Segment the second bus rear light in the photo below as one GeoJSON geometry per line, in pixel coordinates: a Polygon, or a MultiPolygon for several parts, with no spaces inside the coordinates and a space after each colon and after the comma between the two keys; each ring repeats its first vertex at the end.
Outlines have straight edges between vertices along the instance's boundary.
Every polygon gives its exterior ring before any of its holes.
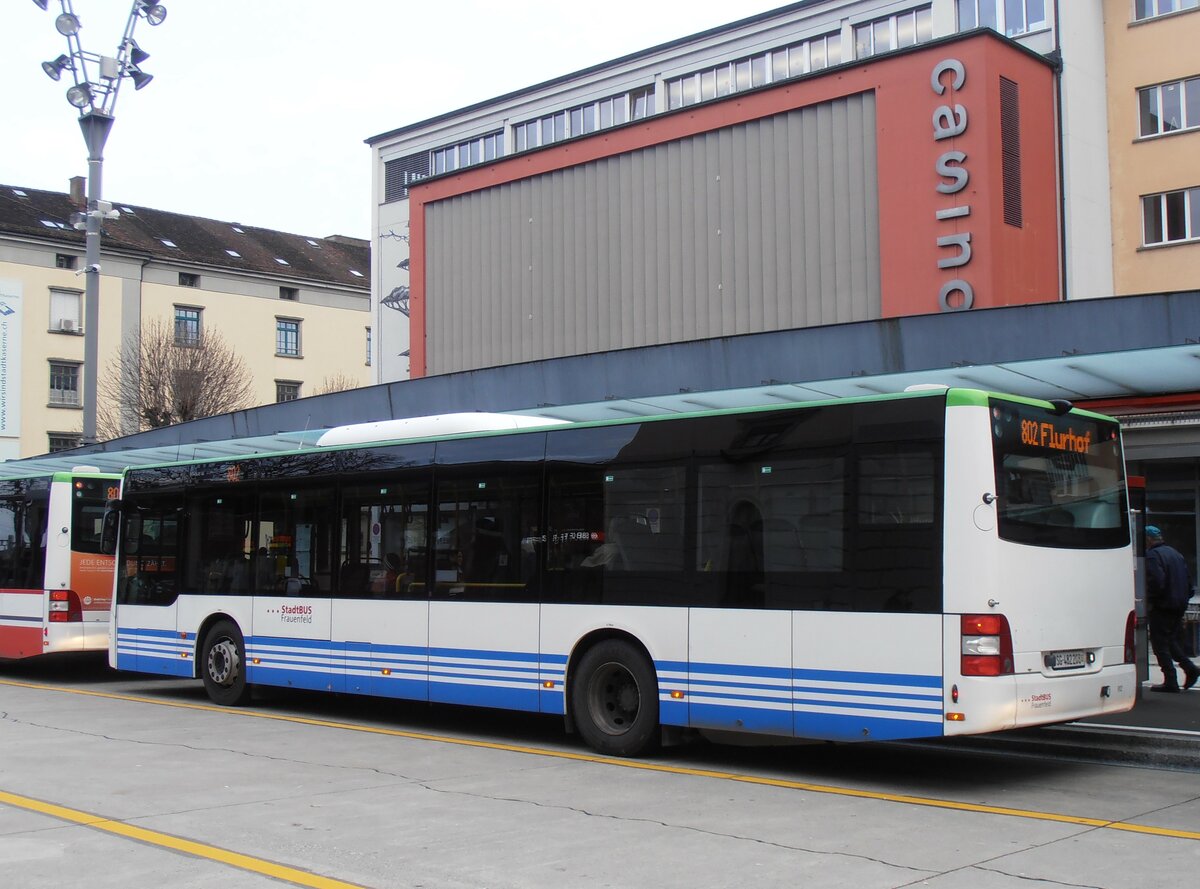
{"type": "Polygon", "coordinates": [[[48,616],[49,622],[78,622],[82,620],[82,610],[80,600],[77,594],[71,590],[50,590],[49,612],[48,616]]]}
{"type": "Polygon", "coordinates": [[[1006,618],[997,614],[968,614],[961,616],[961,673],[965,676],[991,676],[1010,675],[1015,671],[1010,628],[1006,618]]]}

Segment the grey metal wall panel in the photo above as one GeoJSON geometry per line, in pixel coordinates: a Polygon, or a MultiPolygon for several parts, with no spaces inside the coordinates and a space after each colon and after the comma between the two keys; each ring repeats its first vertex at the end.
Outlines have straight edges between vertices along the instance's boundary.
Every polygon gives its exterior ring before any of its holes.
{"type": "Polygon", "coordinates": [[[433,374],[656,344],[880,318],[879,246],[874,95],[864,93],[439,201],[426,207],[427,370],[433,374]]]}

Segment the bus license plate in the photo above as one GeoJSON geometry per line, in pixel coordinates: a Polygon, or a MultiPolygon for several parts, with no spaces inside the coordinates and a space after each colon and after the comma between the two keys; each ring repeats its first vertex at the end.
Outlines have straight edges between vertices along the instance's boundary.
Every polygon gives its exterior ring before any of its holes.
{"type": "Polygon", "coordinates": [[[1084,650],[1065,651],[1051,652],[1045,656],[1045,665],[1051,669],[1058,670],[1083,668],[1086,664],[1086,656],[1084,650]]]}

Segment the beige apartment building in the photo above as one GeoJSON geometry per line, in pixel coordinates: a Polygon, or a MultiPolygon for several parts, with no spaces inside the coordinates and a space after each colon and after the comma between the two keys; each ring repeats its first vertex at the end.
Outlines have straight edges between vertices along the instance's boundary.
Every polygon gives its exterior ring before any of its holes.
{"type": "MultiPolygon", "coordinates": [[[[339,237],[315,238],[116,203],[120,217],[106,222],[101,256],[98,381],[115,372],[123,342],[156,319],[167,324],[179,345],[196,345],[207,332],[216,331],[243,360],[252,379],[252,405],[292,400],[330,388],[365,385],[370,377],[369,241],[339,237]]],[[[81,442],[84,384],[84,235],[73,227],[71,215],[80,208],[69,194],[0,185],[0,459],[25,457],[73,447],[81,442]]]]}
{"type": "Polygon", "coordinates": [[[1200,50],[1200,4],[1195,0],[1104,0],[1114,283],[1117,295],[1196,289],[1200,273],[1200,50]]]}

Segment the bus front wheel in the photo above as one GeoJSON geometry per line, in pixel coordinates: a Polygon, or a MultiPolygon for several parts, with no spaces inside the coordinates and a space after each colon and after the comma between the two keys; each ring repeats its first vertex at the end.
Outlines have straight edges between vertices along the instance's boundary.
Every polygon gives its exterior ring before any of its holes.
{"type": "Polygon", "coordinates": [[[232,621],[218,621],[208,632],[202,649],[201,670],[206,692],[215,703],[225,706],[234,706],[246,703],[249,698],[250,689],[246,681],[245,666],[246,662],[244,638],[238,627],[232,621]]]}
{"type": "Polygon", "coordinates": [[[630,643],[617,639],[599,642],[585,653],[580,661],[571,689],[572,713],[579,732],[590,746],[601,753],[618,756],[638,756],[654,751],[659,741],[657,678],[652,665],[645,655],[630,643]]]}

